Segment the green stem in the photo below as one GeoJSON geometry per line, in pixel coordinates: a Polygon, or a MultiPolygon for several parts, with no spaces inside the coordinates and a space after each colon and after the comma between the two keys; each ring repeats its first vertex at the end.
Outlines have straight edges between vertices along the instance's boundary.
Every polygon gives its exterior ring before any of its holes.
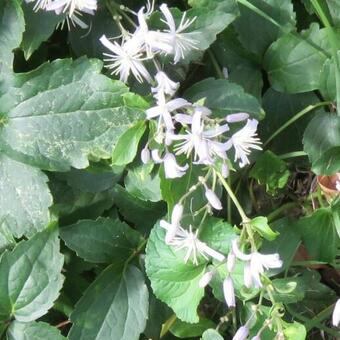
{"type": "Polygon", "coordinates": [[[292,152],[284,154],[277,156],[281,159],[287,159],[291,158],[302,157],[307,156],[307,153],[303,151],[294,151],[296,152],[292,152]]]}
{"type": "Polygon", "coordinates": [[[231,188],[222,175],[217,171],[216,172],[216,173],[220,181],[230,197],[237,209],[242,219],[243,224],[244,223],[248,223],[249,221],[249,219],[245,213],[241,205],[236,197],[233,192],[231,188]]]}
{"type": "Polygon", "coordinates": [[[336,34],[331,24],[319,3],[319,1],[317,0],[311,0],[313,6],[316,13],[325,27],[332,50],[332,54],[334,59],[336,70],[335,77],[336,75],[336,99],[337,115],[340,116],[340,65],[338,55],[338,39],[336,34]]]}
{"type": "Polygon", "coordinates": [[[298,203],[294,202],[290,202],[283,204],[283,205],[272,212],[268,215],[267,216],[268,222],[272,222],[274,220],[283,213],[287,210],[291,208],[299,207],[300,206],[298,203]]]}
{"type": "Polygon", "coordinates": [[[270,141],[271,141],[278,135],[288,127],[296,121],[302,117],[306,114],[310,112],[319,107],[331,104],[331,102],[320,102],[313,105],[310,105],[305,108],[301,111],[296,114],[290,119],[285,123],[270,136],[264,144],[263,147],[267,146],[270,141]]]}
{"type": "Polygon", "coordinates": [[[129,257],[125,262],[124,267],[125,270],[127,266],[142,250],[143,250],[147,242],[147,239],[144,239],[137,248],[129,257]]]}
{"type": "Polygon", "coordinates": [[[317,324],[324,321],[327,318],[329,318],[333,311],[334,307],[335,304],[332,304],[316,315],[309,323],[305,324],[305,326],[307,330],[308,331],[313,328],[317,324]]]}
{"type": "Polygon", "coordinates": [[[172,327],[176,320],[177,319],[176,314],[173,314],[163,325],[162,330],[161,328],[160,338],[163,338],[169,331],[171,327],[172,327]]]}
{"type": "Polygon", "coordinates": [[[211,60],[213,66],[218,77],[219,78],[223,79],[225,78],[222,71],[221,70],[220,65],[219,65],[213,52],[209,49],[208,49],[207,53],[211,60]]]}

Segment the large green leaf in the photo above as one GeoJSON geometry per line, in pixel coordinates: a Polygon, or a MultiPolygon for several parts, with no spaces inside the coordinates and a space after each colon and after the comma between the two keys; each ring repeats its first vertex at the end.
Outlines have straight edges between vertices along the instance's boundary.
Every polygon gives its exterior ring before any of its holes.
{"type": "Polygon", "coordinates": [[[72,225],[61,228],[60,232],[61,238],[65,241],[66,245],[77,253],[77,255],[89,262],[100,263],[124,263],[137,247],[141,240],[140,234],[118,219],[114,220],[109,218],[105,218],[101,217],[96,220],[82,220],[72,225]]]}
{"type": "Polygon", "coordinates": [[[21,241],[11,252],[7,251],[2,255],[0,263],[0,320],[4,320],[14,317],[16,320],[25,322],[32,321],[40,317],[46,313],[58,296],[63,282],[63,277],[61,271],[63,264],[63,257],[59,251],[59,242],[57,230],[55,226],[50,226],[45,230],[36,234],[30,239],[26,241],[21,241]]]}
{"type": "Polygon", "coordinates": [[[268,73],[272,86],[279,91],[285,91],[291,93],[300,93],[314,90],[320,88],[320,79],[322,66],[326,60],[330,55],[330,47],[328,42],[326,29],[320,29],[317,24],[312,24],[309,30],[301,32],[300,36],[293,34],[285,34],[270,46],[265,56],[264,66],[268,73]]]}
{"type": "Polygon", "coordinates": [[[52,34],[56,26],[60,22],[64,19],[62,15],[58,15],[53,11],[46,11],[44,10],[34,11],[33,7],[36,5],[36,2],[29,2],[23,1],[22,4],[26,24],[25,26],[25,30],[21,44],[21,48],[23,49],[25,58],[28,59],[33,53],[39,47],[41,43],[47,40],[52,34]]]}
{"type": "MultiPolygon", "coordinates": [[[[282,32],[282,31],[268,20],[252,10],[242,5],[239,5],[241,14],[234,23],[240,40],[246,48],[262,57],[265,52],[271,43],[275,41],[282,32]]],[[[281,25],[285,32],[291,31],[295,29],[295,13],[293,8],[293,4],[291,0],[250,0],[249,2],[261,11],[281,25]]]]}
{"type": "Polygon", "coordinates": [[[317,174],[331,175],[340,169],[340,117],[333,114],[319,114],[310,122],[304,134],[303,141],[304,149],[312,163],[312,170],[317,174]]]}
{"type": "Polygon", "coordinates": [[[71,319],[73,325],[68,336],[69,340],[84,340],[109,339],[132,340],[138,340],[145,327],[148,314],[148,291],[144,281],[143,274],[135,266],[130,266],[122,274],[113,264],[102,272],[86,291],[84,295],[77,304],[74,311],[71,315],[71,319]]]}
{"type": "Polygon", "coordinates": [[[184,96],[191,101],[195,102],[205,97],[205,105],[211,109],[217,115],[221,117],[225,116],[228,114],[240,112],[245,112],[258,119],[263,118],[264,113],[257,99],[249,94],[245,93],[241,86],[235,84],[223,79],[216,80],[212,78],[209,78],[195,84],[185,92],[184,96]]]}
{"type": "Polygon", "coordinates": [[[185,322],[194,323],[200,322],[197,313],[197,307],[204,294],[204,289],[199,288],[198,284],[200,279],[204,273],[206,264],[202,263],[196,266],[190,260],[185,264],[184,260],[185,250],[177,251],[169,245],[166,245],[164,240],[165,234],[164,230],[157,223],[154,227],[150,235],[147,246],[145,264],[147,274],[150,280],[153,291],[156,297],[164,302],[172,308],[176,314],[178,318],[185,322]]]}
{"type": "Polygon", "coordinates": [[[13,321],[7,331],[7,340],[44,340],[48,339],[55,340],[65,340],[66,338],[60,334],[60,332],[57,328],[50,325],[44,322],[29,322],[25,323],[16,321],[13,321]]]}
{"type": "Polygon", "coordinates": [[[58,60],[51,63],[46,63],[34,71],[24,74],[16,74],[11,81],[11,85],[6,94],[0,97],[0,105],[4,114],[3,125],[0,135],[0,139],[6,152],[25,162],[31,163],[43,169],[65,171],[71,167],[84,168],[89,165],[88,157],[95,159],[111,157],[112,150],[120,135],[136,121],[144,115],[141,109],[125,106],[124,95],[128,95],[128,89],[124,84],[118,81],[114,81],[100,74],[102,65],[100,61],[81,58],[74,62],[68,59],[58,60]]]}
{"type": "MultiPolygon", "coordinates": [[[[333,57],[326,60],[321,71],[320,84],[320,90],[325,100],[336,101],[336,67],[334,59],[334,57],[333,57]]],[[[339,63],[340,61],[340,53],[338,50],[337,56],[339,63]]]]}
{"type": "Polygon", "coordinates": [[[4,155],[0,155],[0,218],[14,236],[19,237],[23,235],[29,235],[36,231],[42,230],[48,222],[50,217],[48,208],[52,203],[52,198],[47,185],[47,176],[38,169],[32,167],[15,161],[9,158],[4,155]]]}
{"type": "Polygon", "coordinates": [[[14,55],[12,51],[19,46],[22,38],[22,35],[25,29],[25,25],[23,13],[20,4],[20,0],[2,0],[0,4],[0,67],[2,63],[8,68],[12,68],[13,60],[14,55]]]}

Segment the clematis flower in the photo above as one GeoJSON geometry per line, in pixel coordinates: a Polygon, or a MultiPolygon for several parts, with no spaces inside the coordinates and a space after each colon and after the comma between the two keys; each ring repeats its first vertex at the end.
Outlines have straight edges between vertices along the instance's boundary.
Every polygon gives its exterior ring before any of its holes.
{"type": "Polygon", "coordinates": [[[246,326],[241,326],[237,331],[232,339],[233,340],[246,340],[249,334],[249,328],[246,326]]]}
{"type": "Polygon", "coordinates": [[[258,145],[262,143],[261,142],[256,133],[258,121],[254,119],[248,119],[246,125],[240,130],[235,133],[230,139],[227,143],[228,145],[228,149],[233,146],[235,150],[235,162],[240,158],[239,166],[243,167],[248,164],[250,164],[248,156],[251,152],[251,149],[262,150],[262,148],[258,145]]]}
{"type": "Polygon", "coordinates": [[[223,283],[223,290],[224,296],[226,303],[229,308],[234,307],[236,306],[235,297],[234,287],[232,279],[229,274],[224,280],[223,283]]]}
{"type": "Polygon", "coordinates": [[[245,113],[233,113],[235,114],[230,114],[226,116],[226,120],[228,123],[232,123],[239,122],[246,120],[249,118],[249,114],[245,113]]]}
{"type": "Polygon", "coordinates": [[[160,127],[163,121],[167,130],[174,130],[174,124],[172,118],[171,113],[179,109],[190,105],[190,103],[184,99],[178,98],[171,100],[167,102],[164,93],[160,92],[157,98],[157,106],[151,108],[146,111],[147,120],[148,119],[159,117],[158,126],[160,127]]]}
{"type": "Polygon", "coordinates": [[[143,57],[143,52],[141,42],[133,37],[129,37],[123,40],[121,46],[116,42],[111,43],[104,34],[100,39],[101,43],[113,53],[105,53],[103,54],[109,58],[104,59],[104,61],[109,62],[106,66],[108,69],[112,70],[112,74],[120,74],[120,80],[126,83],[131,72],[137,80],[141,83],[143,82],[143,78],[149,82],[151,82],[151,77],[149,73],[143,64],[143,61],[147,59],[143,57]]]}
{"type": "Polygon", "coordinates": [[[215,259],[221,262],[225,259],[224,255],[223,255],[211,248],[205,243],[199,240],[197,235],[198,233],[198,229],[193,233],[192,228],[190,225],[189,231],[179,227],[175,236],[171,239],[170,245],[175,247],[176,251],[183,249],[186,249],[186,254],[184,257],[184,261],[186,264],[191,257],[193,264],[198,265],[198,256],[200,255],[206,259],[207,261],[209,256],[210,257],[215,259]]]}
{"type": "Polygon", "coordinates": [[[179,26],[176,28],[175,21],[169,9],[166,4],[161,4],[160,9],[166,20],[161,20],[168,26],[168,30],[165,30],[165,33],[161,32],[159,36],[159,40],[161,40],[171,48],[171,52],[174,56],[174,62],[175,64],[185,57],[185,53],[188,51],[196,48],[197,42],[196,40],[192,39],[192,34],[183,32],[194,22],[196,18],[190,19],[186,19],[186,13],[184,13],[181,19],[179,26]]]}
{"type": "Polygon", "coordinates": [[[170,244],[177,232],[177,230],[180,226],[180,222],[183,214],[183,205],[179,204],[176,204],[173,209],[171,217],[171,223],[166,222],[168,221],[162,220],[160,222],[160,226],[166,230],[165,242],[166,244],[170,244]]]}
{"type": "Polygon", "coordinates": [[[205,273],[200,280],[198,285],[199,285],[200,288],[204,288],[209,284],[212,279],[214,275],[214,271],[209,271],[205,273]]]}
{"type": "Polygon", "coordinates": [[[141,154],[141,159],[143,163],[143,164],[147,164],[150,160],[150,150],[149,150],[148,146],[146,146],[142,149],[141,154]]]}
{"type": "Polygon", "coordinates": [[[340,323],[340,299],[338,299],[335,305],[332,316],[332,322],[333,326],[338,327],[340,323]]]}
{"type": "Polygon", "coordinates": [[[48,6],[51,1],[52,0],[25,0],[26,4],[27,3],[35,2],[33,9],[36,13],[39,10],[45,10],[47,6],[48,6]]]}
{"type": "Polygon", "coordinates": [[[160,71],[156,74],[155,78],[157,82],[157,86],[152,88],[151,87],[151,91],[156,94],[155,95],[156,99],[157,99],[160,93],[167,94],[165,95],[173,96],[177,90],[179,86],[179,83],[173,81],[167,76],[165,72],[161,71],[160,71]]]}
{"type": "Polygon", "coordinates": [[[222,209],[222,205],[221,202],[215,193],[205,185],[205,196],[207,199],[209,203],[213,208],[217,210],[221,210],[222,209]]]}

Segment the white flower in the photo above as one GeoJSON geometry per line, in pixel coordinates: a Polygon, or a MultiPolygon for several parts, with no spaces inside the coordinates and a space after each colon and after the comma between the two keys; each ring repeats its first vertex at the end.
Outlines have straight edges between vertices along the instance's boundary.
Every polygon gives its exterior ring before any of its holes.
{"type": "Polygon", "coordinates": [[[188,158],[192,151],[194,151],[194,163],[210,165],[214,163],[213,156],[217,155],[219,157],[223,159],[227,159],[226,150],[226,145],[212,139],[216,137],[229,130],[229,128],[227,124],[204,131],[204,122],[202,118],[202,112],[199,110],[195,111],[192,118],[191,126],[191,130],[186,130],[186,134],[173,135],[172,140],[182,140],[182,142],[178,143],[175,147],[176,154],[185,154],[188,158]]]}
{"type": "Polygon", "coordinates": [[[155,78],[157,82],[157,86],[151,89],[152,92],[155,93],[155,97],[158,98],[158,94],[161,93],[161,92],[170,96],[173,96],[177,90],[179,86],[179,83],[173,81],[167,76],[165,72],[161,71],[160,71],[156,74],[155,78]]]}
{"type": "Polygon", "coordinates": [[[171,223],[166,222],[168,221],[162,220],[160,222],[160,226],[166,230],[165,242],[166,244],[170,244],[177,232],[177,230],[180,226],[180,222],[183,214],[183,206],[180,204],[176,204],[173,209],[171,217],[171,223]]]}
{"type": "Polygon", "coordinates": [[[233,113],[235,114],[230,114],[226,116],[226,120],[228,123],[232,123],[239,122],[243,121],[249,118],[249,114],[245,113],[233,113]]]}
{"type": "Polygon", "coordinates": [[[100,39],[101,43],[112,52],[112,54],[108,53],[103,54],[109,58],[104,58],[104,61],[113,62],[106,65],[108,69],[112,70],[112,74],[120,74],[120,80],[126,83],[131,72],[137,80],[141,83],[143,82],[143,78],[149,82],[151,81],[151,77],[149,73],[143,64],[144,60],[142,46],[140,41],[132,36],[122,40],[122,45],[120,45],[116,42],[110,42],[104,34],[100,39]]]}
{"type": "Polygon", "coordinates": [[[143,163],[143,164],[147,164],[149,162],[150,158],[150,151],[146,145],[142,150],[141,153],[141,159],[143,163]]]}
{"type": "Polygon", "coordinates": [[[233,252],[231,251],[230,251],[227,257],[227,269],[230,274],[233,270],[235,266],[236,258],[233,252]]]}
{"type": "Polygon", "coordinates": [[[205,273],[199,281],[199,284],[198,284],[200,288],[204,288],[209,284],[212,279],[214,275],[214,271],[209,271],[205,273]]]}
{"type": "Polygon", "coordinates": [[[157,98],[157,106],[150,108],[146,112],[147,119],[151,119],[159,116],[158,126],[160,127],[163,121],[167,130],[174,130],[174,122],[173,124],[171,113],[179,109],[191,105],[185,99],[179,98],[174,99],[167,102],[165,98],[164,93],[160,92],[157,98]]]}
{"type": "Polygon", "coordinates": [[[241,326],[235,334],[233,338],[231,339],[234,340],[243,340],[247,339],[247,338],[249,334],[249,330],[247,326],[241,326]]]}
{"type": "Polygon", "coordinates": [[[236,305],[235,298],[234,287],[232,279],[229,275],[224,279],[223,284],[223,291],[225,300],[228,307],[235,307],[236,305]]]}
{"type": "Polygon", "coordinates": [[[209,203],[213,208],[217,210],[221,210],[222,209],[222,205],[221,202],[215,193],[210,189],[208,189],[205,185],[205,196],[207,199],[209,203]]]}
{"type": "Polygon", "coordinates": [[[261,340],[260,335],[257,335],[253,337],[252,338],[251,340],[261,340]]]}
{"type": "Polygon", "coordinates": [[[188,164],[187,164],[183,166],[178,165],[176,159],[174,155],[170,153],[166,153],[163,159],[165,175],[166,178],[179,178],[183,176],[188,168],[189,168],[188,164]]]}
{"type": "Polygon", "coordinates": [[[340,180],[337,180],[336,183],[336,190],[340,192],[340,180]]]}
{"type": "Polygon", "coordinates": [[[184,262],[187,263],[187,262],[191,256],[193,264],[198,265],[198,255],[203,256],[207,261],[209,256],[221,262],[225,259],[224,255],[223,255],[211,248],[203,242],[200,241],[197,236],[198,230],[192,233],[192,228],[190,225],[189,231],[184,229],[181,227],[178,228],[175,237],[171,240],[170,245],[176,247],[176,251],[182,249],[186,249],[186,254],[184,258],[184,262]]]}
{"type": "Polygon", "coordinates": [[[235,133],[230,139],[227,143],[228,145],[228,150],[232,145],[235,150],[235,162],[240,158],[239,167],[243,167],[248,164],[250,164],[249,160],[247,156],[251,153],[251,149],[263,150],[259,145],[261,142],[256,133],[258,121],[254,119],[249,120],[248,118],[246,125],[240,130],[235,133]]]}
{"type": "Polygon", "coordinates": [[[51,1],[52,0],[25,0],[26,4],[27,3],[35,2],[33,9],[35,11],[41,10],[45,10],[47,6],[48,6],[51,1]]]}
{"type": "Polygon", "coordinates": [[[171,48],[171,52],[174,56],[174,62],[175,64],[179,61],[185,57],[185,53],[191,50],[196,48],[197,41],[191,38],[192,34],[188,33],[183,33],[195,20],[196,18],[191,19],[186,19],[186,13],[184,13],[181,19],[179,26],[177,28],[173,17],[171,13],[166,4],[161,4],[160,9],[164,16],[166,21],[161,20],[170,28],[164,32],[159,38],[166,44],[171,48]]]}
{"type": "Polygon", "coordinates": [[[333,326],[338,327],[340,323],[340,299],[338,299],[335,305],[332,316],[332,322],[333,326]]]}

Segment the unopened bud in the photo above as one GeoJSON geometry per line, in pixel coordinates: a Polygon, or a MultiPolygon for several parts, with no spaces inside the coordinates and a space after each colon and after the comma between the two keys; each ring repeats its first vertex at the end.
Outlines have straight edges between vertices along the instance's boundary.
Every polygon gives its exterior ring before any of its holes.
{"type": "Polygon", "coordinates": [[[214,275],[214,272],[213,271],[209,271],[205,273],[199,281],[199,284],[198,284],[200,288],[204,288],[209,284],[212,279],[214,275]]]}
{"type": "Polygon", "coordinates": [[[146,147],[142,149],[141,154],[141,159],[144,164],[147,164],[149,162],[150,158],[150,151],[147,146],[146,147]]]}
{"type": "Polygon", "coordinates": [[[222,209],[222,205],[221,202],[215,193],[210,189],[206,189],[205,191],[205,195],[208,201],[213,208],[217,210],[221,210],[222,209]]]}
{"type": "Polygon", "coordinates": [[[232,279],[229,275],[223,282],[223,291],[225,300],[229,308],[230,307],[234,307],[236,306],[235,299],[234,287],[232,279]]]}
{"type": "Polygon", "coordinates": [[[178,203],[174,206],[171,217],[171,223],[174,225],[178,226],[182,217],[183,213],[183,205],[178,203]]]}
{"type": "Polygon", "coordinates": [[[235,266],[236,257],[233,252],[229,252],[227,259],[227,269],[229,273],[232,272],[235,266]]]}
{"type": "Polygon", "coordinates": [[[231,114],[227,115],[226,120],[228,123],[232,123],[239,122],[243,121],[249,118],[249,114],[245,113],[233,113],[235,114],[231,114]]]}

